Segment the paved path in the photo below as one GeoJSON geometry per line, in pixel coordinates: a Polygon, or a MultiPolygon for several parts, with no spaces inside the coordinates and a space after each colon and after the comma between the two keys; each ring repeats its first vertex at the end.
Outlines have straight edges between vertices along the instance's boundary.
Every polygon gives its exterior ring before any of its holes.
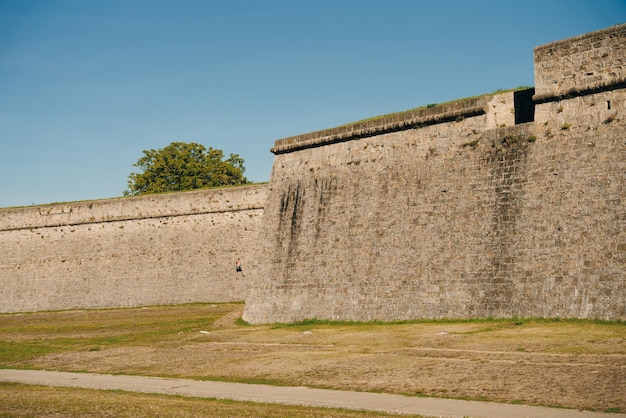
{"type": "Polygon", "coordinates": [[[137,392],[153,393],[268,403],[288,404],[388,412],[400,414],[416,414],[432,417],[469,417],[520,418],[525,417],[576,418],[626,418],[626,414],[612,414],[518,405],[471,401],[416,397],[388,394],[315,389],[303,387],[285,387],[195,380],[100,374],[59,372],[49,371],[0,369],[0,381],[53,386],[99,389],[112,389],[137,392]]]}

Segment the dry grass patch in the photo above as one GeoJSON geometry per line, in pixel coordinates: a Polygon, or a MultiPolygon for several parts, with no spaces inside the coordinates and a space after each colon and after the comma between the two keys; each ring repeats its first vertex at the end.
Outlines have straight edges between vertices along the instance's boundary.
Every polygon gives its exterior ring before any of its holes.
{"type": "Polygon", "coordinates": [[[209,399],[187,398],[179,396],[131,393],[127,392],[83,389],[58,388],[8,383],[0,383],[0,416],[21,417],[45,416],[66,417],[83,417],[87,416],[108,417],[204,417],[283,417],[292,416],[318,418],[364,418],[393,416],[388,414],[325,408],[318,408],[209,399]]]}
{"type": "Polygon", "coordinates": [[[195,304],[181,306],[95,311],[79,311],[0,315],[0,367],[147,375],[328,388],[499,401],[606,411],[626,411],[626,323],[620,322],[533,320],[433,321],[391,324],[362,324],[314,322],[291,325],[250,326],[239,322],[243,304],[195,304]]]}

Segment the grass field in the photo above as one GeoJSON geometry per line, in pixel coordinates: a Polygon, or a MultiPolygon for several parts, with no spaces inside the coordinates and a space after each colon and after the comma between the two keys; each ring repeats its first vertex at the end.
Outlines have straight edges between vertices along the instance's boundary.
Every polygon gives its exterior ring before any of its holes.
{"type": "MultiPolygon", "coordinates": [[[[108,310],[90,310],[0,315],[0,367],[142,375],[314,387],[494,401],[626,413],[626,323],[576,320],[548,320],[532,319],[446,321],[419,321],[390,324],[368,323],[332,323],[312,321],[289,325],[282,324],[251,326],[240,322],[243,304],[195,304],[189,305],[108,310]]],[[[101,395],[82,395],[99,392],[28,387],[4,384],[1,393],[38,393],[64,392],[61,398],[93,396],[89,404],[100,403],[101,395]]],[[[283,416],[291,413],[269,412],[251,412],[249,416],[283,416]]],[[[8,399],[0,399],[0,415],[6,412],[8,399]]],[[[177,402],[210,402],[206,400],[171,399],[177,402]]],[[[144,395],[118,393],[114,396],[140,397],[144,395]]],[[[225,408],[236,408],[231,401],[225,408]]],[[[259,405],[236,405],[247,408],[259,405]]],[[[234,416],[247,416],[246,411],[234,416]]]]}
{"type": "Polygon", "coordinates": [[[215,418],[250,417],[285,417],[336,418],[362,418],[398,416],[375,412],[352,411],[336,409],[253,403],[210,399],[188,398],[179,396],[82,389],[58,388],[0,382],[0,417],[113,417],[117,418],[126,417],[132,418],[143,417],[165,417],[169,418],[209,416],[215,418]]]}

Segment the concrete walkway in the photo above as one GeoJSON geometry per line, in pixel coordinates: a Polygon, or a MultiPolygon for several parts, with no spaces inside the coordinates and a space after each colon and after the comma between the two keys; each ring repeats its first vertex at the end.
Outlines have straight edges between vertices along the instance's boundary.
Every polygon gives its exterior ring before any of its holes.
{"type": "Polygon", "coordinates": [[[85,373],[75,373],[48,371],[0,369],[0,381],[53,386],[114,390],[175,395],[268,403],[286,404],[377,411],[401,414],[416,414],[431,417],[467,417],[520,418],[525,417],[576,418],[626,418],[626,414],[613,414],[519,405],[431,398],[409,397],[400,395],[316,389],[301,387],[287,387],[179,379],[85,373]]]}

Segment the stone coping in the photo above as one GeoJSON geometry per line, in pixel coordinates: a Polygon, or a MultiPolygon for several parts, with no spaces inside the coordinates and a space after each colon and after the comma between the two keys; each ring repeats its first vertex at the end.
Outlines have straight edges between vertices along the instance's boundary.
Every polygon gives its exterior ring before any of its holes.
{"type": "Polygon", "coordinates": [[[277,140],[271,152],[275,154],[288,153],[303,149],[317,147],[339,142],[343,142],[387,133],[453,121],[459,119],[485,114],[487,102],[492,95],[486,95],[477,97],[444,104],[397,113],[367,121],[359,122],[341,126],[277,140]]]}
{"type": "Polygon", "coordinates": [[[173,217],[263,209],[265,204],[265,196],[267,189],[267,183],[250,185],[157,194],[149,194],[137,196],[53,204],[29,207],[7,208],[0,210],[0,231],[70,226],[173,217]]]}
{"type": "Polygon", "coordinates": [[[567,92],[561,93],[550,92],[533,95],[532,99],[534,104],[540,104],[557,101],[604,92],[626,88],[626,77],[624,77],[610,82],[600,83],[594,86],[589,86],[582,88],[570,88],[567,92]]]}
{"type": "Polygon", "coordinates": [[[612,34],[615,36],[621,37],[626,36],[626,23],[623,23],[599,30],[582,34],[577,36],[567,38],[534,47],[535,54],[540,53],[553,51],[557,49],[589,39],[594,38],[602,39],[608,37],[612,34]]]}

